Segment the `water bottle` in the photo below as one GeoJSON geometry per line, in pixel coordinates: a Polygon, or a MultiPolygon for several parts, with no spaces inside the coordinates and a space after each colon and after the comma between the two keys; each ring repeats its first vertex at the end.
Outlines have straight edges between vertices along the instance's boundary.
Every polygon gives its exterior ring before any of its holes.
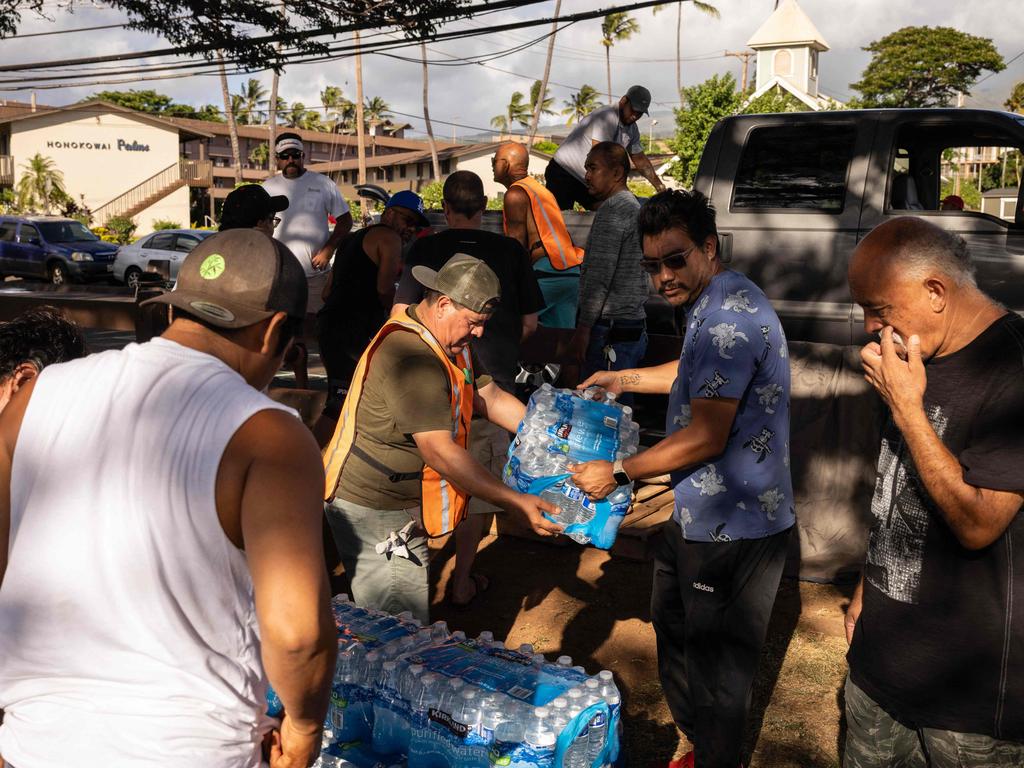
{"type": "MultiPolygon", "coordinates": [[[[586,765],[592,765],[604,749],[608,731],[608,719],[604,712],[600,712],[591,719],[588,728],[587,748],[586,757],[586,765]]],[[[604,700],[599,696],[588,696],[586,700],[586,706],[591,706],[604,700]]]]}
{"type": "Polygon", "coordinates": [[[437,621],[430,625],[430,629],[429,636],[431,643],[439,643],[447,640],[450,634],[446,621],[437,621]]]}
{"type": "Polygon", "coordinates": [[[393,754],[399,751],[398,736],[399,729],[394,705],[398,695],[398,674],[396,661],[388,660],[383,662],[380,676],[374,688],[374,699],[373,706],[374,716],[372,740],[375,751],[385,754],[393,754]]]}
{"type": "Polygon", "coordinates": [[[531,716],[524,733],[523,744],[525,753],[528,763],[539,768],[553,768],[556,740],[556,736],[549,726],[548,719],[550,712],[547,707],[534,707],[531,716]]]}
{"type": "Polygon", "coordinates": [[[532,656],[534,652],[534,646],[529,643],[523,643],[519,645],[518,651],[525,656],[532,656]]]}
{"type": "Polygon", "coordinates": [[[573,666],[572,661],[572,657],[567,655],[562,655],[557,658],[556,662],[557,666],[565,668],[570,668],[573,666]]]}
{"type": "Polygon", "coordinates": [[[516,760],[524,750],[524,743],[526,730],[521,706],[510,706],[504,713],[494,712],[498,719],[491,718],[490,722],[494,723],[494,738],[489,751],[489,765],[494,767],[507,766],[514,762],[520,762],[516,760]]]}
{"type": "Polygon", "coordinates": [[[494,640],[493,632],[485,630],[479,633],[478,637],[476,638],[479,645],[485,648],[493,644],[494,640]]]}
{"type": "MultiPolygon", "coordinates": [[[[569,747],[563,759],[563,768],[590,768],[587,758],[589,753],[589,720],[578,733],[576,738],[569,747]]],[[[569,690],[566,695],[568,703],[568,709],[572,718],[577,717],[586,706],[589,698],[584,688],[578,686],[569,690]]],[[[594,700],[596,700],[596,680],[595,685],[595,695],[594,700]]]]}

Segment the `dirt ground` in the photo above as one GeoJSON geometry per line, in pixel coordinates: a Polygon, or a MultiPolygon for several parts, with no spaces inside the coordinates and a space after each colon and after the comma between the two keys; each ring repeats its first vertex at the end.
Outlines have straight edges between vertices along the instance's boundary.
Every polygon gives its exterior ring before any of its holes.
{"type": "MultiPolygon", "coordinates": [[[[660,765],[690,749],[673,725],[657,679],[655,638],[649,615],[651,564],[611,558],[602,551],[573,545],[556,547],[508,536],[488,536],[482,541],[475,569],[491,577],[491,589],[466,609],[456,609],[445,601],[445,591],[451,570],[452,542],[434,552],[432,563],[432,618],[447,620],[451,629],[461,629],[472,635],[488,629],[511,645],[528,642],[550,657],[566,653],[589,670],[612,669],[623,692],[625,749],[632,768],[660,765]]],[[[782,580],[757,681],[746,743],[757,745],[747,763],[753,768],[825,768],[839,765],[841,738],[840,688],[846,671],[843,616],[852,588],[782,580]]]]}

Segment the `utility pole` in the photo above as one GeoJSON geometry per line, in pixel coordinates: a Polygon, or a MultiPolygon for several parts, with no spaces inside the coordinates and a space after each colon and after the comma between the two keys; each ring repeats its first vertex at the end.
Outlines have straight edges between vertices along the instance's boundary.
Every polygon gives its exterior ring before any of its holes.
{"type": "Polygon", "coordinates": [[[546,61],[537,102],[535,106],[531,121],[529,139],[529,146],[533,146],[538,128],[539,120],[547,90],[556,34],[558,27],[558,19],[560,12],[561,0],[556,0],[553,18],[552,30],[548,44],[546,61]]]}
{"type": "MultiPolygon", "coordinates": [[[[359,31],[355,30],[354,35],[356,44],[355,63],[357,87],[357,100],[356,104],[358,179],[360,184],[366,184],[366,163],[364,119],[363,88],[361,56],[360,37],[359,31]]],[[[362,198],[360,198],[361,215],[365,217],[367,211],[362,198]]]]}
{"type": "Polygon", "coordinates": [[[748,65],[750,58],[756,55],[754,51],[727,51],[723,52],[725,56],[738,58],[742,61],[741,80],[741,92],[745,93],[747,89],[748,75],[748,65]]]}

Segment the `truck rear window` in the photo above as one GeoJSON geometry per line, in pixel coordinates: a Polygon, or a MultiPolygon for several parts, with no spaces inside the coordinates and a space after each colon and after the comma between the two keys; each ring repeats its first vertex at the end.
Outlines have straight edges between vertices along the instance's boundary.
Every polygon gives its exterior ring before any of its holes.
{"type": "Polygon", "coordinates": [[[807,127],[765,127],[752,130],[742,152],[732,199],[732,209],[794,209],[839,212],[843,209],[848,169],[853,153],[856,131],[853,125],[821,125],[808,132],[807,127]]]}

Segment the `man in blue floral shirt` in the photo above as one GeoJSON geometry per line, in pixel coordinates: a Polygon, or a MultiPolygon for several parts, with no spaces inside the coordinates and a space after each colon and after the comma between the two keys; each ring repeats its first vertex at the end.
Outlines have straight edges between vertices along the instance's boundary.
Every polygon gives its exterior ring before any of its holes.
{"type": "Polygon", "coordinates": [[[789,532],[795,520],[789,461],[789,409],[790,379],[787,342],[777,316],[763,292],[744,275],[725,269],[720,261],[714,210],[701,193],[674,191],[655,195],[640,211],[638,224],[643,241],[643,264],[659,292],[674,306],[687,306],[687,327],[680,359],[654,367],[597,373],[582,385],[599,384],[612,392],[669,393],[665,440],[624,462],[590,462],[576,467],[575,483],[593,497],[602,498],[624,482],[671,472],[675,501],[673,520],[665,526],[656,550],[651,617],[656,631],[661,682],[675,722],[695,746],[683,763],[701,768],[736,768],[739,762],[753,679],[785,560],[789,532]]]}

